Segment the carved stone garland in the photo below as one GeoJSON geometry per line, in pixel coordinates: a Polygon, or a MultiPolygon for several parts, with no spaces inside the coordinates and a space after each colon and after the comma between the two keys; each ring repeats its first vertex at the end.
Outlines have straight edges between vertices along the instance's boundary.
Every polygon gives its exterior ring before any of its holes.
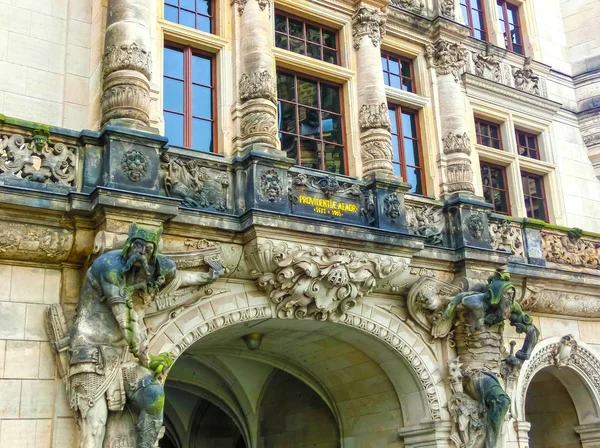
{"type": "Polygon", "coordinates": [[[47,134],[40,132],[34,132],[32,139],[27,143],[22,135],[17,134],[1,136],[0,145],[0,176],[19,178],[38,183],[63,185],[69,187],[75,187],[76,181],[77,148],[60,143],[50,146],[47,134]]]}

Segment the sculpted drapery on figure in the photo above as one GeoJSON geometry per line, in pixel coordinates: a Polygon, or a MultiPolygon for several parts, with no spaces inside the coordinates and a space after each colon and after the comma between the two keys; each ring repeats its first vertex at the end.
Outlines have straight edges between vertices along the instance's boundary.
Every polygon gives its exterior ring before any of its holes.
{"type": "Polygon", "coordinates": [[[210,262],[208,272],[177,271],[175,262],[166,256],[158,254],[158,247],[162,231],[132,224],[124,248],[104,253],[97,258],[87,272],[80,294],[73,326],[69,331],[59,304],[51,306],[47,313],[47,330],[59,357],[59,373],[65,383],[70,406],[80,416],[82,435],[80,448],[104,448],[125,447],[154,448],[163,420],[164,391],[160,380],[161,373],[174,362],[169,353],[153,355],[148,352],[148,334],[143,320],[146,311],[165,287],[176,285],[180,287],[209,284],[222,274],[220,263],[210,262]],[[115,431],[107,430],[110,418],[121,419],[125,406],[134,418],[130,425],[115,431]]]}
{"type": "Polygon", "coordinates": [[[430,277],[422,277],[411,289],[408,296],[408,307],[411,317],[430,332],[434,338],[450,337],[459,357],[449,362],[449,375],[453,395],[449,401],[448,407],[455,423],[452,439],[459,448],[496,448],[499,433],[510,404],[509,396],[502,386],[502,382],[511,383],[523,362],[528,359],[537,341],[539,333],[530,316],[523,312],[519,304],[515,300],[516,291],[508,273],[498,271],[488,278],[487,285],[464,292],[457,285],[445,283],[430,277]],[[520,333],[526,334],[522,348],[515,353],[507,353],[503,339],[503,332],[506,319],[520,333]]]}

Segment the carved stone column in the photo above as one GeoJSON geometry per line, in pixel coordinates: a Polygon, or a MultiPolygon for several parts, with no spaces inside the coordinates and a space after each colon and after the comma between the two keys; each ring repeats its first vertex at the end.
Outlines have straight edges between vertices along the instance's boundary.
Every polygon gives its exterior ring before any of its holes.
{"type": "Polygon", "coordinates": [[[150,97],[149,93],[152,61],[150,47],[150,36],[149,27],[151,2],[144,0],[108,0],[107,24],[103,62],[103,95],[101,99],[102,117],[102,125],[111,120],[119,120],[119,124],[131,126],[149,126],[149,115],[150,97]]]}
{"type": "Polygon", "coordinates": [[[355,13],[352,20],[353,28],[354,46],[357,56],[357,72],[360,134],[361,148],[361,155],[363,166],[363,176],[378,172],[393,175],[392,162],[392,151],[390,125],[384,81],[382,75],[381,53],[380,46],[385,30],[386,12],[374,7],[361,4],[355,13]]]}
{"type": "Polygon", "coordinates": [[[467,133],[466,114],[467,103],[459,81],[460,71],[466,62],[465,48],[459,43],[455,43],[441,38],[434,45],[429,44],[426,49],[426,55],[429,67],[435,69],[437,76],[437,88],[438,94],[440,127],[442,134],[443,154],[443,191],[445,195],[456,193],[474,193],[473,176],[470,157],[471,151],[471,143],[467,133]]]}
{"type": "Polygon", "coordinates": [[[239,81],[239,99],[242,105],[240,112],[240,137],[242,141],[241,147],[244,148],[254,144],[261,144],[268,145],[274,148],[279,148],[279,141],[277,135],[277,100],[275,63],[272,51],[272,17],[273,7],[270,0],[237,0],[238,10],[241,18],[240,25],[240,39],[241,75],[239,81]]]}

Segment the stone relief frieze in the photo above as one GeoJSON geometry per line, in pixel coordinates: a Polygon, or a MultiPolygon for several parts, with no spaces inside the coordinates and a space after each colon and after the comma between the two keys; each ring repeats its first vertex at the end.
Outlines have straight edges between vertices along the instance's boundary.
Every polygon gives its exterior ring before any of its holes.
{"type": "Polygon", "coordinates": [[[264,70],[261,72],[256,72],[248,74],[244,73],[241,77],[239,83],[239,93],[241,101],[246,101],[251,99],[262,98],[266,99],[276,104],[277,102],[277,95],[275,81],[273,77],[268,70],[264,70]]]}
{"type": "Polygon", "coordinates": [[[387,103],[382,103],[380,104],[366,104],[362,105],[359,111],[359,124],[362,130],[381,128],[390,129],[390,121],[387,103]]]}
{"type": "Polygon", "coordinates": [[[461,153],[469,155],[471,154],[471,144],[470,139],[467,133],[460,134],[456,134],[450,131],[446,136],[442,138],[443,146],[443,152],[447,155],[457,153],[461,153]]]}
{"type": "Polygon", "coordinates": [[[600,269],[600,242],[595,242],[588,239],[581,238],[581,235],[574,231],[560,234],[541,231],[542,247],[544,258],[549,262],[577,267],[596,269],[600,269]]]}
{"type": "Polygon", "coordinates": [[[123,171],[132,182],[140,182],[148,173],[150,162],[149,158],[139,150],[131,149],[124,153],[120,164],[123,171]]]}
{"type": "Polygon", "coordinates": [[[440,14],[445,17],[450,19],[453,20],[455,19],[455,0],[440,0],[439,7],[440,5],[440,14]]]}
{"type": "Polygon", "coordinates": [[[55,261],[62,261],[67,258],[73,246],[74,239],[74,235],[72,231],[62,228],[55,228],[38,225],[9,222],[2,221],[0,224],[0,258],[21,260],[28,259],[35,260],[43,259],[55,261]]]}
{"type": "Polygon", "coordinates": [[[530,279],[526,278],[523,282],[520,298],[518,300],[522,308],[527,311],[550,314],[556,314],[566,316],[596,318],[600,318],[600,297],[594,295],[564,291],[550,290],[530,279]]]}
{"type": "Polygon", "coordinates": [[[164,153],[161,157],[160,174],[162,187],[168,196],[181,199],[186,206],[194,208],[213,208],[218,211],[224,211],[228,209],[227,198],[227,193],[229,185],[229,178],[226,172],[204,166],[200,160],[192,159],[186,159],[164,153]]]}
{"type": "Polygon", "coordinates": [[[481,53],[473,53],[472,56],[475,74],[481,77],[497,82],[502,82],[501,60],[494,52],[493,47],[489,44],[487,44],[485,52],[481,53]]]}
{"type": "Polygon", "coordinates": [[[406,262],[401,258],[354,252],[349,250],[324,248],[313,246],[292,245],[285,242],[267,241],[246,250],[246,256],[254,267],[258,288],[266,292],[276,308],[276,313],[279,318],[315,319],[320,320],[338,321],[343,314],[356,306],[364,296],[370,294],[379,284],[388,283],[406,269],[406,262]]]}
{"type": "Polygon", "coordinates": [[[513,255],[524,257],[524,248],[522,231],[519,225],[511,225],[510,221],[506,220],[501,222],[489,222],[489,228],[492,248],[496,250],[504,250],[509,252],[513,255]]]}
{"type": "Polygon", "coordinates": [[[69,187],[76,187],[77,148],[60,143],[50,144],[47,133],[36,131],[29,142],[20,134],[6,135],[1,135],[0,146],[0,175],[9,178],[17,178],[37,183],[62,185],[69,187]]]}
{"type": "Polygon", "coordinates": [[[380,45],[385,33],[386,19],[387,16],[385,12],[377,8],[364,5],[358,8],[352,19],[352,29],[355,49],[360,49],[362,37],[365,37],[371,40],[372,44],[376,47],[380,45]]]}
{"type": "Polygon", "coordinates": [[[106,87],[101,99],[101,105],[103,116],[103,123],[114,118],[124,118],[138,120],[149,126],[149,113],[150,101],[149,86],[136,78],[132,78],[126,83],[115,83],[106,87]]]}
{"type": "Polygon", "coordinates": [[[320,177],[307,175],[302,172],[293,178],[293,184],[297,186],[302,186],[306,187],[310,190],[321,193],[328,198],[334,195],[344,195],[361,196],[361,191],[360,186],[357,184],[342,182],[341,183],[333,176],[320,177]]]}
{"type": "Polygon", "coordinates": [[[424,9],[425,5],[422,0],[392,0],[391,5],[414,12],[419,13],[424,9]]]}
{"type": "Polygon", "coordinates": [[[152,73],[152,53],[146,49],[142,48],[135,42],[130,44],[110,45],[105,49],[103,60],[103,72],[104,78],[111,73],[120,70],[132,70],[141,72],[150,80],[152,73]]]}
{"type": "Polygon", "coordinates": [[[442,39],[432,44],[427,44],[425,54],[429,68],[434,68],[438,75],[445,75],[452,74],[458,82],[458,76],[465,66],[467,58],[466,53],[466,49],[460,43],[456,43],[442,39]]]}
{"type": "Polygon", "coordinates": [[[444,224],[445,220],[442,208],[429,205],[406,204],[406,208],[407,222],[409,231],[416,235],[424,236],[426,244],[435,245],[443,245],[444,224]]]}
{"type": "Polygon", "coordinates": [[[526,57],[522,68],[514,68],[512,73],[514,80],[514,86],[518,89],[535,95],[542,96],[540,88],[540,77],[535,74],[531,68],[531,57],[526,57]]]}

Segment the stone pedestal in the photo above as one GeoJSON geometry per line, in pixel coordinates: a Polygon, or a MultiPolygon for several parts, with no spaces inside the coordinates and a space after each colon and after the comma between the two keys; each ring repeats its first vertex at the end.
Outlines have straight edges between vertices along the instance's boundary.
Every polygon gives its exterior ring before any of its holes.
{"type": "Polygon", "coordinates": [[[524,421],[514,421],[514,428],[517,435],[518,443],[519,448],[529,448],[529,432],[531,429],[531,423],[524,421]]]}
{"type": "Polygon", "coordinates": [[[144,0],[109,0],[108,4],[107,23],[103,61],[103,94],[101,99],[102,117],[102,125],[108,122],[131,127],[149,126],[150,84],[152,62],[151,53],[151,43],[149,27],[151,2],[144,0]]]}
{"type": "Polygon", "coordinates": [[[395,176],[387,175],[378,171],[371,172],[364,180],[368,183],[367,184],[369,202],[372,198],[376,208],[376,221],[372,224],[381,229],[399,232],[407,232],[407,222],[404,198],[410,187],[395,176]]]}
{"type": "Polygon", "coordinates": [[[279,142],[277,134],[277,101],[275,61],[272,50],[273,44],[272,16],[273,6],[270,0],[243,0],[238,2],[238,12],[240,16],[239,33],[239,43],[241,64],[238,94],[241,105],[240,110],[240,131],[241,147],[244,151],[252,145],[260,144],[275,150],[279,149],[279,142]]]}
{"type": "Polygon", "coordinates": [[[363,165],[363,176],[375,172],[393,174],[392,163],[392,151],[390,125],[385,87],[382,75],[381,52],[380,45],[385,32],[386,14],[382,10],[361,3],[352,19],[354,43],[357,57],[357,74],[360,134],[361,148],[361,157],[363,165]]]}
{"type": "Polygon", "coordinates": [[[490,205],[469,194],[460,194],[453,199],[447,201],[445,206],[447,211],[452,242],[453,246],[458,249],[467,247],[485,249],[491,249],[491,239],[489,230],[488,213],[492,209],[490,205]]]}

